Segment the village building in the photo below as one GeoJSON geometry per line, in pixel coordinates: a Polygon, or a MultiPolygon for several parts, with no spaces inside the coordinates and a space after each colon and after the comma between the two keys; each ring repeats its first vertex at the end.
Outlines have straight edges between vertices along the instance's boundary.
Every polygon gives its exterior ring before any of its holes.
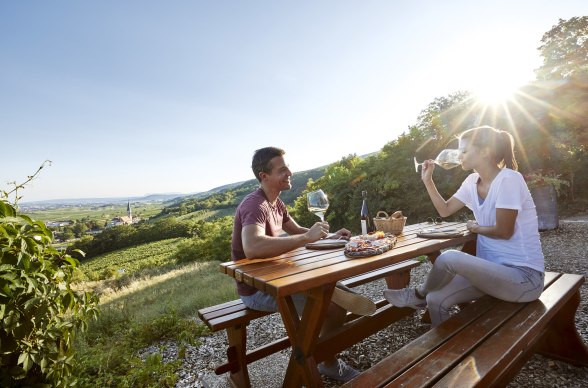
{"type": "Polygon", "coordinates": [[[67,220],[69,221],[47,221],[45,222],[45,226],[49,228],[55,228],[69,226],[73,224],[73,221],[67,220]]]}
{"type": "Polygon", "coordinates": [[[107,228],[116,226],[125,225],[129,225],[139,221],[138,217],[133,218],[131,206],[129,201],[127,205],[127,216],[116,217],[112,218],[110,222],[106,225],[107,228]]]}

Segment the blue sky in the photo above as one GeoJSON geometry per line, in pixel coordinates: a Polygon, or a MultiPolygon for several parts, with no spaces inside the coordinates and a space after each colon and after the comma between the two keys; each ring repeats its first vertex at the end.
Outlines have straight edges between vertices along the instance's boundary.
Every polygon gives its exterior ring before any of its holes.
{"type": "Polygon", "coordinates": [[[292,171],[301,171],[334,162],[345,155],[374,152],[416,123],[417,115],[433,99],[460,90],[502,93],[534,79],[533,70],[541,64],[538,49],[542,35],[561,19],[588,14],[588,1],[551,1],[311,1],[281,2],[259,1],[38,1],[0,1],[0,134],[2,138],[2,162],[0,166],[0,188],[9,189],[8,181],[22,181],[48,159],[53,163],[23,192],[23,201],[64,198],[123,197],[172,192],[190,193],[253,178],[249,163],[254,150],[269,145],[285,148],[292,171]]]}

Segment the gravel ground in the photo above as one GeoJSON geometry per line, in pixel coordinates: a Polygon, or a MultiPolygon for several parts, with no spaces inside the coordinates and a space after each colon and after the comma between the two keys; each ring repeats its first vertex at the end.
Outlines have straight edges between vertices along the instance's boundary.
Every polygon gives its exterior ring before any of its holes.
{"type": "MultiPolygon", "coordinates": [[[[546,270],[586,275],[588,268],[586,253],[588,249],[588,215],[580,215],[560,221],[560,228],[540,233],[546,261],[546,270]]],[[[338,356],[360,371],[366,370],[372,365],[428,330],[430,325],[420,323],[420,313],[413,315],[367,338],[338,356]]],[[[187,350],[184,365],[180,373],[180,379],[176,387],[199,387],[222,388],[230,386],[225,375],[217,377],[214,373],[214,367],[225,361],[225,353],[227,346],[226,333],[222,331],[202,339],[202,344],[197,347],[191,347],[187,350]]],[[[588,387],[588,368],[581,368],[535,355],[525,365],[520,372],[507,387],[588,387]]],[[[284,350],[269,357],[249,365],[250,378],[253,387],[281,387],[290,351],[284,350]]],[[[253,321],[248,328],[248,347],[255,348],[286,335],[278,313],[253,321]]],[[[584,284],[581,289],[582,300],[576,315],[576,325],[583,340],[588,344],[588,285],[584,284]]],[[[380,299],[385,286],[384,281],[380,281],[361,286],[355,289],[376,300],[380,299]]],[[[430,264],[425,264],[412,270],[412,282],[416,283],[422,280],[430,268],[430,264]]],[[[176,350],[174,344],[167,344],[165,351],[169,357],[173,357],[176,350]]],[[[339,387],[337,382],[325,379],[325,387],[339,387]]]]}

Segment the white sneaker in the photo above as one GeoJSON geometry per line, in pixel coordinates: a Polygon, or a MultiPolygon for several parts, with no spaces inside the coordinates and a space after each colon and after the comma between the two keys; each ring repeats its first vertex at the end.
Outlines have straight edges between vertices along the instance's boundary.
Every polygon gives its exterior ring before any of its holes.
{"type": "Polygon", "coordinates": [[[356,370],[348,365],[343,361],[339,359],[338,361],[338,365],[329,368],[325,367],[323,363],[318,364],[318,370],[320,374],[326,377],[342,382],[347,382],[359,375],[361,373],[356,370]]]}
{"type": "Polygon", "coordinates": [[[420,298],[416,296],[415,289],[411,288],[405,288],[401,289],[389,289],[384,291],[384,296],[387,301],[394,306],[399,307],[409,307],[415,309],[422,309],[426,308],[426,300],[420,298]]]}

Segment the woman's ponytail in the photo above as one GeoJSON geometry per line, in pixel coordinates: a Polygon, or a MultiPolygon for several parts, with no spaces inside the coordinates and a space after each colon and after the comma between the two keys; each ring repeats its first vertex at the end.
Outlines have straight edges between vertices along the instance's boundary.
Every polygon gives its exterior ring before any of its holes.
{"type": "Polygon", "coordinates": [[[472,144],[479,147],[489,147],[495,158],[495,163],[501,168],[506,167],[513,170],[517,170],[518,168],[514,153],[514,139],[512,135],[506,131],[498,130],[489,126],[482,126],[467,130],[460,135],[459,139],[471,141],[472,144]]]}
{"type": "Polygon", "coordinates": [[[514,153],[514,140],[513,136],[509,133],[505,131],[500,131],[498,134],[500,141],[498,142],[500,150],[497,150],[497,158],[502,160],[503,166],[516,171],[518,167],[514,153]]]}

